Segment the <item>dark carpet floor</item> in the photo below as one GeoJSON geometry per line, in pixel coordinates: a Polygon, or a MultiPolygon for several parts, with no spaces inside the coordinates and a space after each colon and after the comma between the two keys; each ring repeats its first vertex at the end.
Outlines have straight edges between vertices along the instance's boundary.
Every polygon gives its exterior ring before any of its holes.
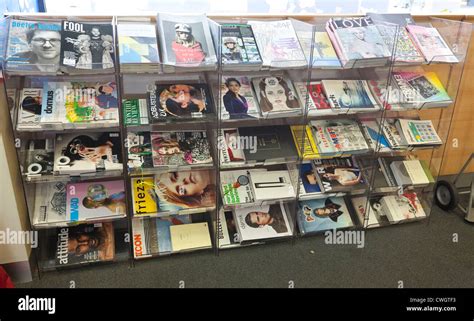
{"type": "Polygon", "coordinates": [[[325,288],[354,287],[358,288],[383,287],[393,288],[403,284],[406,288],[429,287],[465,287],[474,288],[474,225],[466,224],[461,213],[447,213],[435,208],[430,218],[425,221],[370,230],[366,232],[365,248],[359,249],[354,245],[326,245],[322,235],[298,239],[294,242],[276,243],[223,251],[217,256],[211,251],[177,255],[140,261],[135,263],[135,267],[131,268],[128,262],[98,266],[87,267],[67,271],[43,273],[40,279],[18,286],[27,288],[60,287],[70,287],[72,280],[76,288],[97,287],[155,287],[176,288],[183,285],[190,288],[201,287],[206,288],[229,287],[287,287],[291,285],[299,287],[325,288]],[[459,242],[452,242],[455,232],[459,242]]]}

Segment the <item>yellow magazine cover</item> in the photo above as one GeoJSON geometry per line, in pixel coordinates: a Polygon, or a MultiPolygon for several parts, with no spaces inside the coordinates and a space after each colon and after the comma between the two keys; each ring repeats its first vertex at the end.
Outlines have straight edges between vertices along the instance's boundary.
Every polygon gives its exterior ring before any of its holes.
{"type": "Polygon", "coordinates": [[[301,125],[295,125],[291,126],[291,130],[295,145],[298,152],[299,157],[303,158],[305,160],[317,159],[321,158],[312,133],[310,126],[305,126],[304,145],[304,152],[302,156],[301,150],[303,143],[303,132],[302,134],[303,126],[301,125]]]}
{"type": "Polygon", "coordinates": [[[154,187],[154,177],[142,177],[140,178],[132,178],[133,200],[133,212],[134,216],[144,216],[150,214],[154,214],[158,212],[157,199],[156,193],[154,187]]]}

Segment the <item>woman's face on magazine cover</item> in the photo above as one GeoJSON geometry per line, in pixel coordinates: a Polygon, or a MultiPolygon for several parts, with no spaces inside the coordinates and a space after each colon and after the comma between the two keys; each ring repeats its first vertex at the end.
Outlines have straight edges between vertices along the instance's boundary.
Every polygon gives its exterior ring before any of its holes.
{"type": "Polygon", "coordinates": [[[360,40],[363,40],[365,37],[365,33],[362,29],[358,29],[354,31],[353,32],[354,36],[360,40]]]}
{"type": "Polygon", "coordinates": [[[238,94],[240,90],[240,85],[235,81],[231,81],[228,86],[228,89],[232,92],[236,94],[238,94]]]}
{"type": "Polygon", "coordinates": [[[159,176],[159,180],[160,184],[164,185],[170,192],[178,196],[193,196],[202,195],[207,187],[210,183],[210,179],[206,171],[184,171],[182,172],[178,172],[164,173],[159,176]]]}
{"type": "Polygon", "coordinates": [[[287,99],[284,87],[279,84],[278,85],[272,86],[266,86],[265,89],[265,93],[267,98],[272,105],[280,105],[285,104],[286,106],[287,99]]]}
{"type": "Polygon", "coordinates": [[[176,154],[181,152],[180,148],[177,146],[163,146],[158,149],[158,153],[161,155],[171,155],[176,154]]]}

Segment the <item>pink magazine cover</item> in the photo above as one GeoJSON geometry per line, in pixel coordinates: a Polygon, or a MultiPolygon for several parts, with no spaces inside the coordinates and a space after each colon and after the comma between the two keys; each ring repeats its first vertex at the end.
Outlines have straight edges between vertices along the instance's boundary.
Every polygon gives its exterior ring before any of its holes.
{"type": "Polygon", "coordinates": [[[428,63],[433,62],[440,62],[455,63],[460,62],[453,53],[448,45],[439,33],[437,29],[432,27],[427,27],[416,25],[407,25],[406,28],[418,48],[423,54],[428,63]]]}
{"type": "Polygon", "coordinates": [[[328,35],[335,50],[338,57],[341,62],[341,63],[343,67],[348,61],[342,52],[340,44],[337,38],[337,37],[333,31],[330,26],[330,22],[328,21],[326,24],[326,31],[328,35]]]}
{"type": "Polygon", "coordinates": [[[106,217],[122,217],[126,215],[126,202],[124,181],[119,180],[113,181],[91,182],[69,183],[66,188],[66,207],[68,219],[73,222],[78,221],[84,221],[98,219],[102,219],[106,217]]]}

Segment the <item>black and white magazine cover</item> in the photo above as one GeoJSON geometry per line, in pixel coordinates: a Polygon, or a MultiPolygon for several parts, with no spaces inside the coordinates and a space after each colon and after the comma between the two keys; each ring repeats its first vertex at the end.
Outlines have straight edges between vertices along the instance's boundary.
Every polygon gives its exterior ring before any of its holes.
{"type": "Polygon", "coordinates": [[[114,36],[113,27],[110,23],[85,23],[63,20],[61,30],[61,50],[60,65],[70,71],[81,70],[114,70],[115,62],[114,36]]]}

